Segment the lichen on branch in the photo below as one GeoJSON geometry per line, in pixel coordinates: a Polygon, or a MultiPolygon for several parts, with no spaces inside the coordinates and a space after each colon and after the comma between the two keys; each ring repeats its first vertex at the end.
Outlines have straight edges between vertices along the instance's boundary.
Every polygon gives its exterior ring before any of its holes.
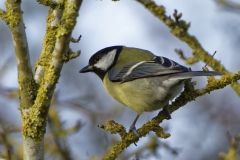
{"type": "Polygon", "coordinates": [[[20,100],[20,110],[24,109],[28,109],[33,105],[35,97],[36,97],[36,90],[37,90],[35,82],[33,78],[32,67],[30,63],[30,59],[28,45],[27,39],[25,31],[25,27],[23,21],[21,6],[21,1],[19,0],[8,0],[5,2],[6,10],[7,11],[0,10],[0,18],[5,21],[8,26],[10,30],[12,35],[15,53],[16,57],[18,73],[19,98],[20,100]]]}
{"type": "MultiPolygon", "coordinates": [[[[162,5],[157,5],[154,1],[150,0],[137,0],[138,2],[142,4],[154,15],[159,19],[167,26],[170,28],[170,32],[178,38],[186,43],[193,51],[192,53],[193,57],[185,60],[187,63],[191,63],[192,64],[198,62],[198,60],[200,60],[206,63],[210,58],[211,60],[211,55],[206,51],[204,49],[198,41],[196,37],[188,33],[188,28],[190,27],[190,23],[186,23],[184,20],[180,20],[181,16],[175,17],[178,15],[176,10],[175,10],[173,15],[175,18],[175,20],[165,14],[165,9],[162,5]]],[[[222,72],[229,73],[225,67],[218,61],[214,59],[213,59],[207,64],[216,71],[220,71],[222,72]]],[[[236,93],[240,96],[240,87],[239,83],[235,82],[231,85],[231,86],[236,93]]]]}
{"type": "Polygon", "coordinates": [[[62,15],[63,16],[55,17],[61,14],[55,14],[57,11],[50,8],[49,13],[47,20],[47,32],[45,36],[45,40],[43,49],[40,61],[36,65],[36,69],[40,66],[43,70],[42,75],[37,77],[40,77],[39,86],[38,92],[32,108],[29,112],[24,113],[22,116],[24,121],[23,124],[23,133],[24,137],[30,137],[34,138],[36,142],[39,142],[43,136],[45,132],[46,124],[46,119],[48,112],[52,96],[57,82],[60,76],[60,73],[64,62],[63,57],[64,53],[69,50],[68,46],[70,41],[72,31],[76,23],[76,19],[78,15],[78,11],[80,7],[82,1],[76,0],[77,1],[69,0],[70,1],[65,1],[64,8],[62,12],[62,15]],[[59,19],[58,23],[51,23],[57,18],[59,19]],[[71,21],[67,19],[71,17],[71,21]],[[64,25],[62,24],[64,21],[64,25]]]}
{"type": "MultiPolygon", "coordinates": [[[[240,80],[240,72],[236,74],[227,74],[223,75],[221,79],[216,79],[212,77],[208,77],[208,83],[205,88],[201,89],[194,89],[195,82],[190,82],[190,80],[186,82],[184,89],[184,90],[179,97],[177,97],[175,101],[170,105],[169,104],[169,109],[170,113],[172,113],[181,107],[192,101],[196,99],[197,97],[202,96],[215,90],[223,88],[228,85],[229,85],[233,82],[240,80]]],[[[170,137],[170,134],[164,132],[162,128],[158,125],[167,117],[166,112],[162,111],[159,114],[150,121],[145,124],[140,128],[137,131],[141,138],[142,137],[146,136],[150,131],[154,131],[157,136],[162,138],[166,138],[170,137]]],[[[131,132],[126,134],[125,134],[121,142],[120,142],[115,146],[114,146],[111,150],[104,158],[104,160],[111,160],[116,159],[119,154],[126,148],[130,146],[132,144],[137,142],[138,140],[135,135],[131,132]]],[[[115,122],[113,123],[106,123],[108,124],[102,128],[107,131],[112,131],[108,129],[114,128],[115,131],[121,131],[122,125],[116,125],[117,123],[115,122]],[[114,127],[112,126],[114,123],[114,127]]]]}

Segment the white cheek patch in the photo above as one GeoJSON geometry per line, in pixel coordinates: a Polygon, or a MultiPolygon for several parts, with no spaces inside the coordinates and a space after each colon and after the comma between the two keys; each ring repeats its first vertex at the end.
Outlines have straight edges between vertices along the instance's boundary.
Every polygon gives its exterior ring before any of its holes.
{"type": "Polygon", "coordinates": [[[115,49],[111,51],[105,55],[95,64],[93,65],[96,67],[104,71],[105,71],[113,64],[117,50],[118,49],[115,49]]]}

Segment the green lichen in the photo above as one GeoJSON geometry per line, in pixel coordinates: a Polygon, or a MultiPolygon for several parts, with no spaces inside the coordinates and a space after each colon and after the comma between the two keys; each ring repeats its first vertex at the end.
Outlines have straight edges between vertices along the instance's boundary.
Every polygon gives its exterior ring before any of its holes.
{"type": "Polygon", "coordinates": [[[48,84],[46,85],[55,85],[56,84],[58,79],[59,79],[60,75],[56,74],[56,72],[53,65],[51,64],[50,64],[46,71],[46,73],[44,77],[44,81],[48,84]]]}
{"type": "Polygon", "coordinates": [[[46,128],[46,120],[45,118],[41,118],[40,114],[41,114],[39,110],[41,105],[34,105],[30,112],[22,113],[21,117],[23,121],[22,125],[23,131],[22,129],[23,136],[24,138],[29,137],[33,138],[34,139],[36,143],[40,143],[42,140],[42,136],[43,138],[46,128]]]}
{"type": "Polygon", "coordinates": [[[239,160],[238,155],[238,148],[240,140],[240,135],[239,135],[235,137],[233,137],[229,134],[226,135],[228,135],[228,139],[229,145],[228,153],[220,152],[219,157],[221,158],[219,159],[226,160],[239,160]]]}
{"type": "Polygon", "coordinates": [[[35,67],[35,71],[38,65],[39,65],[43,67],[43,71],[44,70],[49,67],[49,61],[52,57],[52,53],[54,49],[56,41],[56,37],[57,31],[58,28],[55,26],[51,26],[51,22],[54,21],[55,18],[53,14],[53,9],[49,9],[48,15],[46,19],[47,23],[46,29],[46,33],[44,37],[44,40],[43,47],[40,59],[36,64],[35,67]]]}
{"type": "Polygon", "coordinates": [[[59,27],[58,30],[56,37],[58,37],[71,33],[76,23],[76,19],[78,15],[78,10],[79,8],[74,4],[69,2],[65,2],[65,10],[67,10],[67,12],[64,12],[63,17],[62,15],[61,21],[58,27],[59,27]]]}
{"type": "MultiPolygon", "coordinates": [[[[162,6],[160,6],[156,5],[156,3],[150,0],[145,1],[144,3],[140,0],[137,1],[141,3],[144,5],[144,6],[165,24],[170,28],[171,33],[181,40],[187,43],[193,50],[195,54],[194,53],[194,57],[206,63],[211,57],[202,47],[198,41],[195,37],[191,35],[187,32],[189,27],[190,27],[190,23],[186,23],[186,22],[182,20],[178,21],[174,21],[170,16],[166,16],[165,13],[165,8],[162,6]]],[[[219,61],[213,60],[212,59],[208,65],[217,71],[226,71],[226,69],[221,65],[219,61]]],[[[191,61],[187,63],[193,63],[198,61],[194,59],[194,61],[191,61]]]]}
{"type": "Polygon", "coordinates": [[[62,2],[57,2],[50,0],[37,0],[37,2],[46,6],[48,6],[52,8],[53,9],[59,8],[60,9],[64,9],[64,0],[60,1],[62,2]]]}
{"type": "Polygon", "coordinates": [[[152,121],[149,121],[142,126],[138,131],[138,132],[142,137],[142,135],[146,135],[149,131],[149,130],[154,131],[157,136],[161,138],[164,138],[165,139],[170,137],[171,135],[169,133],[165,133],[163,130],[163,128],[158,125],[162,122],[162,120],[168,115],[162,114],[157,116],[159,117],[157,118],[153,118],[152,121]]]}
{"type": "Polygon", "coordinates": [[[45,132],[46,128],[46,118],[50,104],[49,97],[51,97],[49,88],[42,82],[38,91],[37,97],[35,101],[34,100],[34,104],[30,110],[24,113],[23,111],[21,116],[23,120],[23,133],[24,137],[33,137],[36,143],[40,143],[45,132]]]}
{"type": "MultiPolygon", "coordinates": [[[[172,33],[181,40],[185,42],[193,49],[194,57],[192,60],[192,64],[194,59],[196,63],[199,59],[200,60],[207,62],[211,57],[202,47],[195,37],[188,34],[187,31],[190,25],[190,24],[183,21],[178,22],[174,22],[171,18],[166,16],[165,13],[164,7],[156,5],[153,1],[149,0],[145,1],[137,0],[141,3],[150,11],[157,17],[161,20],[170,28],[172,33]]],[[[226,74],[219,80],[212,77],[208,77],[208,83],[206,87],[202,90],[198,89],[194,89],[196,82],[187,81],[184,90],[178,98],[171,104],[169,109],[171,113],[183,106],[187,103],[192,101],[196,98],[217,89],[221,89],[230,84],[238,87],[234,88],[235,92],[240,91],[239,86],[236,81],[240,79],[240,72],[237,74],[226,74]]],[[[162,128],[158,126],[166,117],[166,115],[164,112],[160,112],[158,116],[154,118],[149,122],[143,125],[138,131],[141,136],[145,136],[149,131],[153,131],[159,136],[163,138],[166,137],[166,138],[170,136],[170,134],[165,134],[162,129],[162,128]]],[[[123,150],[131,144],[138,141],[132,137],[131,138],[131,134],[127,134],[125,138],[120,142],[111,150],[109,154],[104,157],[105,160],[111,159],[115,159],[123,150]]],[[[209,64],[210,67],[214,68],[214,70],[226,72],[225,68],[216,60],[212,60],[209,64]]]]}
{"type": "MultiPolygon", "coordinates": [[[[50,23],[54,20],[54,10],[50,7],[47,19],[47,30],[44,39],[43,48],[41,56],[35,67],[35,71],[40,64],[44,72],[39,83],[39,88],[33,105],[31,109],[27,110],[22,110],[22,114],[21,116],[23,120],[23,132],[24,138],[29,137],[33,138],[36,143],[40,143],[45,132],[46,128],[46,119],[50,105],[51,99],[57,82],[59,78],[61,69],[63,64],[63,54],[66,47],[65,45],[68,45],[67,41],[70,37],[73,28],[76,22],[76,18],[78,14],[78,7],[70,3],[65,1],[65,5],[63,13],[64,13],[62,17],[57,17],[62,19],[61,20],[58,25],[54,26],[50,23]],[[62,46],[59,52],[55,47],[56,45],[62,46]],[[53,58],[57,62],[52,63],[53,58]],[[66,42],[63,44],[59,42],[66,42]],[[54,58],[53,55],[53,50],[54,52],[54,58]],[[58,42],[56,41],[58,37],[58,42]],[[70,34],[66,36],[66,34],[70,34]]],[[[81,1],[78,1],[79,6],[81,3],[81,1]]]]}
{"type": "MultiPolygon", "coordinates": [[[[171,33],[181,40],[188,44],[189,47],[192,48],[193,52],[194,59],[190,59],[187,63],[191,63],[192,64],[199,61],[200,60],[206,63],[207,63],[210,58],[211,60],[208,64],[208,66],[209,66],[215,70],[215,71],[228,72],[223,65],[221,65],[220,61],[214,60],[216,59],[212,59],[210,54],[206,52],[196,38],[188,33],[187,31],[190,26],[190,23],[186,23],[185,21],[181,20],[179,22],[179,19],[175,21],[171,19],[171,17],[165,15],[165,10],[163,6],[160,6],[156,5],[156,3],[151,0],[141,1],[143,0],[138,0],[138,2],[142,3],[148,10],[170,28],[171,33]]],[[[231,86],[238,95],[240,96],[240,85],[237,83],[233,83],[231,86]]]]}
{"type": "Polygon", "coordinates": [[[0,9],[0,17],[3,21],[7,22],[8,20],[8,18],[5,11],[0,9]]]}
{"type": "Polygon", "coordinates": [[[69,48],[66,52],[65,51],[62,57],[62,58],[65,63],[72,59],[77,58],[80,54],[81,52],[80,51],[74,52],[69,48]]]}
{"type": "Polygon", "coordinates": [[[123,126],[122,124],[119,124],[112,120],[109,120],[106,122],[107,124],[106,128],[105,126],[104,129],[106,131],[110,131],[111,134],[116,134],[118,133],[122,138],[126,137],[127,132],[126,131],[126,130],[123,126]]]}
{"type": "Polygon", "coordinates": [[[34,103],[29,111],[25,112],[24,113],[23,111],[21,116],[23,120],[23,134],[24,138],[29,137],[33,138],[34,139],[36,143],[40,143],[42,141],[42,137],[44,136],[46,128],[46,119],[48,111],[50,104],[50,100],[52,96],[52,93],[54,89],[50,88],[47,87],[48,83],[50,85],[55,84],[58,78],[55,74],[53,67],[50,62],[54,48],[56,40],[56,35],[57,27],[55,26],[51,26],[51,23],[54,19],[53,13],[53,9],[49,9],[49,12],[46,20],[47,20],[47,29],[44,39],[43,48],[41,56],[39,61],[36,63],[35,70],[38,65],[40,65],[44,71],[44,73],[43,77],[39,77],[41,78],[40,84],[38,84],[39,88],[34,103]]]}
{"type": "Polygon", "coordinates": [[[237,74],[231,74],[227,73],[224,75],[223,75],[221,79],[216,79],[213,77],[208,77],[208,83],[205,88],[201,90],[197,89],[194,89],[194,87],[195,83],[191,82],[187,82],[184,90],[181,94],[172,104],[169,109],[171,113],[178,109],[180,107],[178,106],[183,106],[187,103],[192,101],[196,99],[195,98],[199,97],[211,92],[211,91],[223,88],[230,84],[234,83],[240,79],[240,72],[237,74]]]}
{"type": "MultiPolygon", "coordinates": [[[[208,82],[207,86],[203,89],[201,90],[197,89],[193,89],[197,82],[191,82],[190,80],[186,81],[185,85],[184,90],[181,94],[169,107],[170,114],[171,113],[175,111],[181,107],[194,100],[198,97],[207,94],[205,93],[209,93],[214,90],[223,88],[228,85],[240,80],[240,72],[237,74],[227,74],[223,75],[221,79],[216,79],[212,77],[208,77],[208,82]]],[[[151,131],[155,131],[156,135],[162,138],[166,138],[170,137],[170,134],[164,132],[162,128],[158,125],[167,117],[166,112],[162,111],[159,114],[150,121],[145,124],[139,129],[138,128],[138,132],[141,137],[147,134],[151,131]]],[[[133,143],[137,142],[138,140],[134,135],[133,133],[128,133],[124,138],[124,139],[111,149],[110,153],[104,157],[104,160],[109,160],[116,159],[116,158],[122,151],[133,143]]],[[[105,126],[104,125],[104,129],[108,127],[111,128],[114,126],[105,126]]],[[[112,125],[112,123],[107,124],[112,125]]],[[[122,127],[124,126],[119,125],[122,127]]],[[[116,129],[119,130],[120,128],[116,129]]]]}
{"type": "Polygon", "coordinates": [[[22,12],[20,8],[20,5],[21,1],[18,1],[8,0],[5,2],[6,10],[6,11],[3,17],[3,19],[10,28],[12,28],[18,25],[21,19],[21,16],[22,12]]]}
{"type": "Polygon", "coordinates": [[[27,109],[31,107],[34,103],[35,97],[36,99],[37,86],[34,80],[30,78],[23,75],[20,75],[18,78],[19,87],[20,105],[20,110],[25,109],[27,109]]]}

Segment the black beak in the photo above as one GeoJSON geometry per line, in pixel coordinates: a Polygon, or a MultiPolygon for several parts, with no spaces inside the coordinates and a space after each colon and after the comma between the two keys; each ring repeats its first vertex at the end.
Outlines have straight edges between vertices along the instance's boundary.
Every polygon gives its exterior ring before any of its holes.
{"type": "Polygon", "coordinates": [[[81,73],[92,72],[93,71],[93,67],[89,66],[87,66],[83,68],[78,72],[81,73]]]}

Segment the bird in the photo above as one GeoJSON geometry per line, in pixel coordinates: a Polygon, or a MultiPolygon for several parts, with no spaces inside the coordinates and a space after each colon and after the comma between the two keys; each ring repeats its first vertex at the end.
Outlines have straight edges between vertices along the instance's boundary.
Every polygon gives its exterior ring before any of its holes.
{"type": "Polygon", "coordinates": [[[106,90],[111,97],[122,104],[137,112],[137,115],[130,127],[129,132],[133,131],[136,136],[139,137],[135,125],[140,115],[144,112],[150,112],[161,109],[165,111],[167,115],[166,119],[172,119],[168,108],[169,102],[182,92],[186,80],[194,77],[203,76],[215,76],[222,75],[222,72],[210,71],[194,71],[172,60],[162,56],[157,56],[147,50],[119,45],[117,46],[112,46],[101,49],[91,56],[88,65],[79,71],[81,73],[93,72],[102,80],[106,90]]]}

